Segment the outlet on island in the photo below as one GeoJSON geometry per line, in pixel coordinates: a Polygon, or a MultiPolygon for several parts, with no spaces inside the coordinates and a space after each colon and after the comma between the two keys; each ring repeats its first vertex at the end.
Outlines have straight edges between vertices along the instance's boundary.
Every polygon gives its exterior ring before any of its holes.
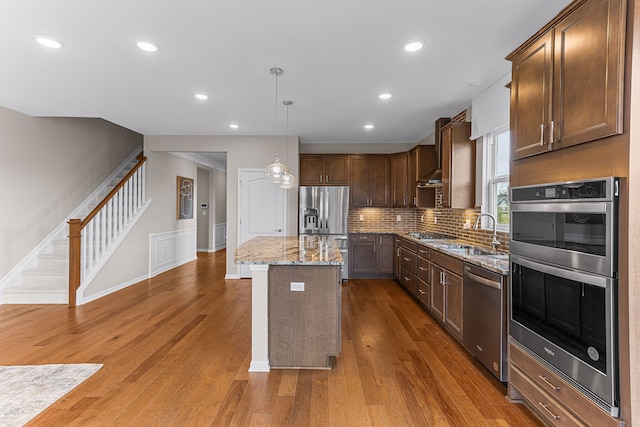
{"type": "Polygon", "coordinates": [[[399,223],[401,220],[401,215],[397,215],[396,219],[399,223]]]}
{"type": "Polygon", "coordinates": [[[466,219],[464,224],[463,225],[463,229],[465,229],[466,230],[471,228],[471,221],[470,219],[466,219]]]}
{"type": "Polygon", "coordinates": [[[364,215],[360,214],[362,215],[359,215],[359,220],[362,221],[364,220],[364,215]]]}
{"type": "Polygon", "coordinates": [[[290,290],[293,291],[304,291],[304,282],[290,282],[290,290]]]}

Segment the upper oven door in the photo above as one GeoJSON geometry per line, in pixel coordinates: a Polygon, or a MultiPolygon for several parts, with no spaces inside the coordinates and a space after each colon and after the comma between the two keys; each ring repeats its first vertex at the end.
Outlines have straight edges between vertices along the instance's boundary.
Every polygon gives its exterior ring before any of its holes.
{"type": "Polygon", "coordinates": [[[536,203],[512,203],[511,208],[511,233],[510,252],[516,254],[564,267],[609,277],[613,277],[616,270],[616,244],[615,204],[611,202],[581,202],[551,203],[540,202],[536,203]]]}

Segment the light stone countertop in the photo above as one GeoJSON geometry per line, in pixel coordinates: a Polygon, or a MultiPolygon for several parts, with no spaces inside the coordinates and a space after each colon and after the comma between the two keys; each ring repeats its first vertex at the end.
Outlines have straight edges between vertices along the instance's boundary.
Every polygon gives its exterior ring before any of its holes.
{"type": "MultiPolygon", "coordinates": [[[[352,232],[349,234],[393,234],[425,246],[435,249],[448,255],[461,260],[484,268],[502,275],[509,275],[509,254],[501,252],[489,255],[475,255],[465,254],[458,251],[450,249],[451,245],[476,247],[476,246],[460,239],[421,239],[410,235],[406,232],[392,231],[374,231],[352,232]]],[[[486,248],[479,248],[486,251],[486,248]]]]}
{"type": "Polygon", "coordinates": [[[273,236],[261,236],[250,240],[240,245],[236,250],[234,258],[236,264],[301,265],[343,265],[344,262],[335,239],[329,236],[291,236],[287,237],[273,236]]]}

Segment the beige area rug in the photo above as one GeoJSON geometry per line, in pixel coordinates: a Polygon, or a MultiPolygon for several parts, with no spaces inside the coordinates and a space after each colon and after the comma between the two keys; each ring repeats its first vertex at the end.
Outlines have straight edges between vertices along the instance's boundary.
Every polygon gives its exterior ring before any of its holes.
{"type": "Polygon", "coordinates": [[[99,370],[104,365],[98,364],[55,364],[51,365],[0,366],[0,427],[11,427],[22,426],[99,370]]]}

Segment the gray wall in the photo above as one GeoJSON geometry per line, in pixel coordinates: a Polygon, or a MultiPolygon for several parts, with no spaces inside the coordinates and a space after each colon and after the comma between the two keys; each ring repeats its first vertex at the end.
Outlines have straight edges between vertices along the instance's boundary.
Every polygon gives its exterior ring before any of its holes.
{"type": "Polygon", "coordinates": [[[4,276],[49,234],[125,160],[143,144],[142,135],[101,119],[77,118],[36,118],[0,106],[0,181],[2,185],[0,217],[0,279],[4,276]]]}
{"type": "Polygon", "coordinates": [[[212,232],[212,228],[210,223],[211,211],[213,205],[213,201],[210,196],[210,181],[211,183],[210,171],[204,169],[198,168],[196,184],[197,190],[196,205],[194,211],[196,217],[197,227],[197,249],[200,250],[206,251],[212,248],[211,236],[212,232]],[[200,208],[201,203],[205,202],[208,204],[208,208],[204,209],[200,208]]]}
{"type": "MultiPolygon", "coordinates": [[[[165,152],[145,151],[146,160],[146,194],[151,200],[150,205],[105,265],[86,289],[85,295],[93,295],[120,285],[124,283],[131,284],[147,278],[149,273],[149,235],[153,233],[162,233],[196,228],[196,219],[176,220],[176,177],[180,176],[197,179],[197,164],[165,152]]],[[[198,184],[196,180],[196,195],[198,184]]]]}

